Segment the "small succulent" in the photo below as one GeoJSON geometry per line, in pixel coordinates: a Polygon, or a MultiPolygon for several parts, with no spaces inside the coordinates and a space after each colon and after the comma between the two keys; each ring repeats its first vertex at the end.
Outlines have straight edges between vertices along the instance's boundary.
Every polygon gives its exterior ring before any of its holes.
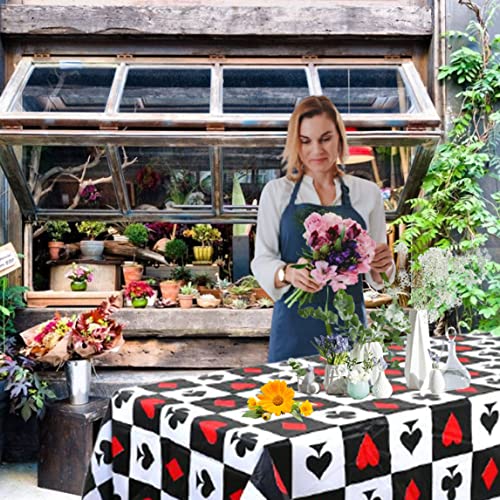
{"type": "Polygon", "coordinates": [[[262,308],[266,308],[273,307],[273,303],[274,304],[272,300],[264,297],[265,298],[262,298],[257,301],[257,305],[262,308]]]}
{"type": "Polygon", "coordinates": [[[193,287],[191,282],[187,283],[189,284],[180,287],[180,294],[183,295],[189,295],[194,296],[198,295],[198,291],[194,286],[193,287]]]}
{"type": "Polygon", "coordinates": [[[238,309],[244,309],[248,308],[248,303],[246,300],[240,299],[235,299],[237,300],[233,300],[231,304],[233,308],[238,309]]]}

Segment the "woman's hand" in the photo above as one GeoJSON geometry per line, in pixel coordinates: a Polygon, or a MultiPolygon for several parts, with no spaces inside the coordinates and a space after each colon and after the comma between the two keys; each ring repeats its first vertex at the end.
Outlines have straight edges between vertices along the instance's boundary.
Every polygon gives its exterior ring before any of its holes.
{"type": "Polygon", "coordinates": [[[371,274],[376,283],[382,283],[381,273],[387,273],[393,263],[392,254],[388,245],[383,243],[378,243],[375,249],[375,254],[373,259],[371,263],[371,274]]]}
{"type": "MultiPolygon", "coordinates": [[[[300,289],[306,292],[315,293],[322,289],[324,287],[322,285],[317,283],[310,275],[310,270],[306,268],[300,269],[294,268],[292,265],[287,266],[285,278],[296,288],[300,289]]],[[[297,262],[297,264],[304,264],[308,262],[305,258],[300,258],[297,262]]]]}

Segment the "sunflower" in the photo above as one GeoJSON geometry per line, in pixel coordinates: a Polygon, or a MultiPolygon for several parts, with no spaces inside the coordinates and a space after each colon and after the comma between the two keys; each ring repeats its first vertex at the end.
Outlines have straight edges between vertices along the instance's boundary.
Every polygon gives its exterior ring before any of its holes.
{"type": "Polygon", "coordinates": [[[273,380],[262,386],[261,393],[257,396],[260,401],[259,403],[265,412],[273,413],[277,416],[282,415],[280,414],[290,412],[292,407],[294,394],[294,390],[288,387],[285,381],[279,380],[273,380]]]}
{"type": "Polygon", "coordinates": [[[305,402],[301,403],[299,408],[302,416],[308,416],[313,412],[313,408],[311,403],[307,400],[305,402]]]}

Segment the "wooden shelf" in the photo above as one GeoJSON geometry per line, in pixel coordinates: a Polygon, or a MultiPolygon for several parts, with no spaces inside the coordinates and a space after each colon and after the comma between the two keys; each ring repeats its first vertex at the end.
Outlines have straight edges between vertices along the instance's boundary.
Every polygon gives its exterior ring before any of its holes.
{"type": "Polygon", "coordinates": [[[27,306],[32,307],[43,308],[53,306],[78,307],[83,306],[98,306],[103,301],[114,295],[118,296],[118,306],[122,308],[123,302],[122,292],[114,290],[110,291],[87,291],[83,292],[63,291],[57,291],[49,290],[47,291],[32,291],[26,293],[27,306]]]}

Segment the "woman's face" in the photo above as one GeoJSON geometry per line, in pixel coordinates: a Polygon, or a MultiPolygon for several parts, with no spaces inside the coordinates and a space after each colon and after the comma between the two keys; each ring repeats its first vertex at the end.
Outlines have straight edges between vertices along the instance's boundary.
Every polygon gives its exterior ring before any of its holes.
{"type": "Polygon", "coordinates": [[[339,154],[339,135],[336,127],[333,121],[329,118],[326,113],[309,118],[304,118],[301,123],[299,131],[299,144],[300,142],[299,156],[302,162],[305,167],[305,171],[310,174],[319,173],[327,173],[332,170],[337,163],[339,154]]]}

